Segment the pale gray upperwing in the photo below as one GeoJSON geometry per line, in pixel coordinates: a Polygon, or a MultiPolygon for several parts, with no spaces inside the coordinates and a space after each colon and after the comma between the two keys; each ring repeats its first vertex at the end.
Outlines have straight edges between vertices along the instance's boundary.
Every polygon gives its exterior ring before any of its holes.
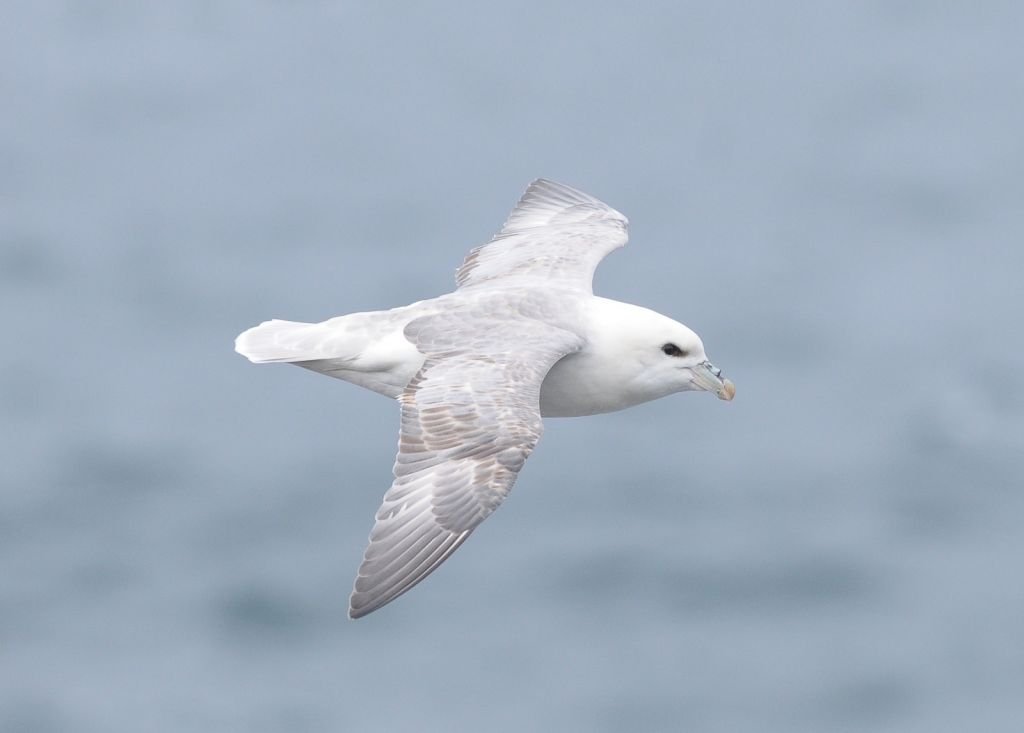
{"type": "MultiPolygon", "coordinates": [[[[409,323],[404,334],[427,358],[401,396],[401,425],[399,449],[394,468],[394,482],[383,498],[350,599],[350,616],[355,619],[374,611],[413,587],[449,557],[509,493],[520,469],[543,433],[538,399],[541,384],[551,365],[583,345],[579,335],[529,316],[513,304],[487,312],[460,309],[419,318],[409,323]]],[[[537,306],[526,303],[525,312],[537,306]]]]}
{"type": "Polygon", "coordinates": [[[565,185],[545,179],[539,179],[531,183],[501,229],[490,242],[472,250],[457,271],[456,280],[459,288],[475,287],[486,283],[500,285],[520,283],[536,286],[549,282],[591,294],[594,270],[609,252],[625,245],[628,239],[628,221],[625,216],[594,197],[565,185]]]}

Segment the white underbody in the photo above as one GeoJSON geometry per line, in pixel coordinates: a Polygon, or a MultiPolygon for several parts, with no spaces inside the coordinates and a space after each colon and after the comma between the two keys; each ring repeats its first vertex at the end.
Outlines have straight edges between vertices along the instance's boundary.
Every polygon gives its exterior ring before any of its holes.
{"type": "MultiPolygon", "coordinates": [[[[290,363],[352,383],[392,398],[398,398],[421,367],[425,358],[403,334],[410,320],[447,308],[449,295],[387,311],[358,313],[337,317],[314,325],[283,321],[269,321],[246,332],[239,339],[239,350],[254,361],[290,363]]],[[[580,351],[565,356],[550,369],[542,384],[540,395],[540,410],[543,417],[572,417],[615,411],[658,398],[677,390],[635,381],[636,365],[623,360],[617,323],[628,321],[639,311],[654,315],[649,310],[592,295],[572,318],[573,330],[583,337],[584,343],[580,351]]]]}

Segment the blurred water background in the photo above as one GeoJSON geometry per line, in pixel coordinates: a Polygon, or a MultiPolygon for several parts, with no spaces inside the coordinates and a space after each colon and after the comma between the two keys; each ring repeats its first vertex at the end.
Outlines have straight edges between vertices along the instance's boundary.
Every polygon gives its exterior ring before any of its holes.
{"type": "Polygon", "coordinates": [[[0,14],[0,250],[2,473],[0,496],[0,731],[206,731],[1019,731],[1024,729],[1024,289],[1024,6],[1014,2],[672,3],[185,2],[6,2],[0,14]],[[667,312],[694,327],[739,391],[733,404],[686,394],[606,417],[553,421],[509,500],[436,575],[391,606],[357,623],[346,620],[346,597],[393,460],[398,413],[383,397],[291,367],[254,367],[231,351],[235,333],[271,316],[305,321],[397,305],[448,291],[464,251],[490,237],[530,179],[560,179],[603,198],[632,219],[632,242],[598,270],[597,292],[667,312]]]}

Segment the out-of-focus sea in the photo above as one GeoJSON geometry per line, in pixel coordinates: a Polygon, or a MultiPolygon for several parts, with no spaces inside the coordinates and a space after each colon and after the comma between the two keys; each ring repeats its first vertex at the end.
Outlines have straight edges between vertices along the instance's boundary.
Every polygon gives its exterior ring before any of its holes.
{"type": "Polygon", "coordinates": [[[1024,729],[1024,6],[1019,3],[474,3],[188,2],[11,2],[0,11],[0,455],[0,732],[228,731],[1014,731],[1024,729]],[[440,571],[399,601],[357,623],[346,619],[346,599],[379,498],[388,485],[397,433],[397,407],[377,395],[291,367],[255,367],[231,351],[236,333],[268,317],[313,321],[352,311],[386,308],[448,291],[463,253],[491,237],[528,181],[543,175],[601,196],[632,219],[632,242],[598,270],[597,292],[669,313],[693,327],[739,391],[733,404],[691,393],[594,419],[553,420],[509,500],[440,571]]]}

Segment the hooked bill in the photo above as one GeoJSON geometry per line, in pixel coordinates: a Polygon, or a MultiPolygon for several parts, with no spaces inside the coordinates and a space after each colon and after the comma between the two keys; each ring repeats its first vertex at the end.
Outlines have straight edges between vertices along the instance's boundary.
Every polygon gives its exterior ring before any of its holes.
{"type": "Polygon", "coordinates": [[[723,385],[718,394],[719,398],[726,401],[730,401],[734,398],[736,390],[734,383],[727,379],[723,379],[723,385]]]}

